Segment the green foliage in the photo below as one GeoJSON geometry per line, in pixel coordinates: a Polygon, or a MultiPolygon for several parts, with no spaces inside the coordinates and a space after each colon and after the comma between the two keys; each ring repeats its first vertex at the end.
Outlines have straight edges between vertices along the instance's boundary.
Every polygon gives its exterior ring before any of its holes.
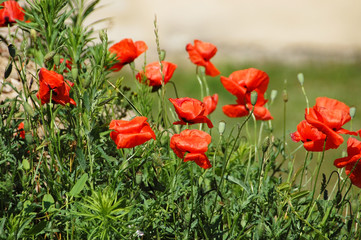
{"type": "MultiPolygon", "coordinates": [[[[286,144],[285,137],[274,133],[272,122],[258,123],[252,116],[253,111],[237,125],[221,125],[226,131],[207,130],[213,137],[206,154],[213,165],[209,170],[202,169],[192,162],[183,163],[169,147],[170,137],[185,127],[173,126],[174,113],[166,99],[177,94],[177,89],[169,84],[160,88],[156,94],[149,87],[135,79],[136,72],[145,68],[146,58],[141,69],[137,69],[134,63],[130,64],[131,80],[135,82],[133,90],[125,84],[127,75],[112,73],[111,67],[115,64],[116,57],[109,52],[108,38],[105,31],[100,31],[98,40],[91,27],[84,26],[84,21],[96,8],[99,1],[69,0],[29,0],[25,16],[31,22],[18,22],[25,39],[20,47],[9,44],[10,61],[4,75],[6,79],[15,68],[21,78],[23,89],[17,91],[18,97],[0,102],[0,239],[247,239],[358,239],[361,235],[358,217],[360,213],[358,194],[350,190],[348,178],[341,178],[340,172],[332,173],[333,180],[337,174],[334,188],[325,174],[321,183],[317,183],[318,173],[313,173],[309,163],[315,161],[312,154],[306,154],[303,167],[296,167],[296,150],[286,144]],[[137,115],[146,116],[157,138],[131,149],[117,149],[110,137],[109,123],[115,119],[131,118],[137,115]],[[39,86],[38,70],[43,67],[55,71],[74,84],[70,92],[77,106],[56,104],[52,102],[42,105],[31,85],[39,86]],[[29,61],[35,63],[37,72],[27,79],[29,61]],[[24,125],[25,137],[20,136],[21,130],[17,128],[22,121],[24,125]],[[70,60],[71,70],[66,62],[59,59],[70,60]]],[[[196,75],[205,92],[209,92],[204,71],[200,68],[196,75]]],[[[166,57],[165,51],[159,47],[158,29],[155,23],[157,47],[160,61],[166,57]]],[[[185,126],[204,130],[205,126],[185,126]]]]}

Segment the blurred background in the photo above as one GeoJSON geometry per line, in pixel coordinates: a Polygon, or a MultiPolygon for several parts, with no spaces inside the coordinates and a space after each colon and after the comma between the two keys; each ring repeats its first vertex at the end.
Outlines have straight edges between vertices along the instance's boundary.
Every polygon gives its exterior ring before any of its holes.
{"type": "MultiPolygon", "coordinates": [[[[156,61],[157,57],[154,30],[154,21],[156,15],[161,48],[167,51],[166,61],[175,62],[178,66],[172,79],[176,84],[181,98],[187,96],[200,99],[200,91],[195,75],[195,67],[189,60],[185,47],[187,43],[193,43],[194,38],[217,45],[218,51],[212,61],[221,72],[221,76],[228,76],[234,71],[251,67],[260,69],[268,73],[270,80],[268,94],[273,89],[278,90],[278,96],[270,108],[273,118],[273,132],[276,137],[282,138],[284,127],[287,135],[287,140],[291,150],[300,145],[292,142],[288,135],[296,130],[297,124],[304,119],[305,99],[297,79],[297,73],[303,73],[305,78],[305,89],[312,107],[317,97],[324,96],[337,99],[357,108],[361,107],[361,33],[359,25],[361,21],[361,1],[357,0],[342,1],[338,0],[292,0],[278,0],[274,1],[264,0],[253,1],[209,0],[184,0],[180,1],[170,0],[131,0],[126,1],[112,0],[101,0],[98,8],[89,22],[89,24],[105,17],[105,20],[95,25],[95,29],[106,28],[110,40],[114,43],[124,38],[131,38],[135,41],[142,40],[146,42],[149,48],[146,55],[148,63],[156,61]],[[288,100],[285,113],[282,92],[286,89],[288,93],[288,100]],[[282,124],[284,113],[287,118],[286,125],[282,124]]],[[[217,109],[211,116],[217,127],[217,121],[226,120],[229,131],[233,124],[244,120],[227,118],[222,112],[221,106],[235,103],[235,98],[223,88],[218,77],[212,78],[208,77],[211,93],[218,93],[220,97],[217,109]]],[[[332,165],[334,159],[341,156],[347,137],[345,137],[345,143],[337,150],[331,150],[326,153],[329,172],[336,169],[332,165]]],[[[353,123],[348,123],[345,128],[361,129],[361,114],[357,113],[353,123]]],[[[126,75],[126,83],[132,85],[134,81],[127,67],[114,76],[126,75]]],[[[144,54],[135,61],[139,70],[143,66],[144,54]]],[[[173,87],[167,86],[169,97],[174,97],[173,87]]],[[[298,160],[303,164],[303,156],[298,160]]]]}

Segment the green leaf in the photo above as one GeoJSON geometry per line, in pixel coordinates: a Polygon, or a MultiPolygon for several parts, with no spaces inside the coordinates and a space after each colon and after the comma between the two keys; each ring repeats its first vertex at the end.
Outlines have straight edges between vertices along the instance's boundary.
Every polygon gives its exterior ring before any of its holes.
{"type": "Polygon", "coordinates": [[[29,230],[25,233],[28,235],[35,235],[39,233],[46,227],[47,223],[47,221],[41,221],[41,222],[35,225],[29,230]]]}
{"type": "Polygon", "coordinates": [[[223,177],[225,178],[225,179],[232,183],[236,184],[240,186],[249,194],[250,192],[246,185],[240,180],[235,178],[232,176],[227,175],[223,177]]]}
{"type": "Polygon", "coordinates": [[[44,210],[47,211],[48,211],[48,210],[54,203],[55,202],[53,197],[51,197],[53,196],[49,194],[45,194],[42,201],[44,210]]]}
{"type": "Polygon", "coordinates": [[[293,201],[294,200],[307,196],[309,193],[309,191],[308,190],[305,190],[303,191],[292,193],[290,195],[293,201]]]}
{"type": "Polygon", "coordinates": [[[86,173],[85,172],[79,180],[78,180],[69,193],[69,196],[73,197],[77,195],[82,191],[85,186],[86,182],[88,178],[88,174],[86,173]]]}
{"type": "Polygon", "coordinates": [[[81,148],[77,147],[76,152],[76,156],[80,166],[84,172],[86,170],[86,166],[85,157],[83,152],[81,148]]]}

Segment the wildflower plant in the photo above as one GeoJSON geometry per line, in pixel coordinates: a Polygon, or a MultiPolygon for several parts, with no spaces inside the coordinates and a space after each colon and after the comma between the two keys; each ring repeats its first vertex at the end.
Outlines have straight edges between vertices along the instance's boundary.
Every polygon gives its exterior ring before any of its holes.
{"type": "MultiPolygon", "coordinates": [[[[14,70],[23,84],[20,90],[4,80],[3,86],[8,85],[18,94],[13,98],[7,98],[0,102],[0,239],[282,239],[356,239],[361,237],[358,196],[353,189],[360,187],[360,131],[347,130],[342,127],[354,118],[354,109],[337,100],[324,97],[317,98],[315,106],[309,108],[307,96],[305,118],[290,136],[274,134],[271,121],[282,118],[272,113],[271,107],[277,94],[274,90],[267,101],[268,82],[272,81],[266,72],[255,68],[242,69],[221,73],[212,60],[218,50],[212,43],[195,40],[187,45],[184,60],[188,59],[196,65],[195,78],[201,89],[198,97],[178,96],[177,88],[183,87],[174,76],[181,63],[167,62],[165,51],[161,49],[157,26],[155,20],[155,43],[159,58],[148,63],[146,52],[151,44],[126,38],[115,43],[109,42],[106,31],[93,32],[92,26],[84,26],[84,20],[97,8],[99,0],[28,0],[20,8],[15,1],[4,1],[0,10],[0,25],[9,29],[9,34],[0,38],[8,47],[9,62],[3,72],[6,80],[14,70]],[[325,159],[325,152],[340,147],[347,135],[353,135],[347,142],[347,156],[335,157],[335,170],[329,177],[320,172],[321,166],[325,159]],[[236,98],[236,104],[220,106],[221,94],[211,93],[207,83],[211,81],[217,81],[236,98]],[[233,126],[225,121],[216,121],[211,114],[221,108],[226,116],[239,118],[239,123],[233,126]],[[303,143],[294,149],[286,142],[291,139],[303,143]],[[300,160],[304,146],[305,151],[301,169],[294,163],[300,160]],[[134,83],[133,87],[127,86],[124,80],[128,76],[134,83]],[[318,161],[314,173],[308,164],[318,161]],[[126,68],[131,72],[130,76],[124,73],[126,68]],[[336,179],[334,187],[330,183],[331,179],[336,179]],[[144,59],[138,57],[144,53],[144,59]]],[[[283,89],[285,111],[288,100],[287,90],[283,89]]]]}

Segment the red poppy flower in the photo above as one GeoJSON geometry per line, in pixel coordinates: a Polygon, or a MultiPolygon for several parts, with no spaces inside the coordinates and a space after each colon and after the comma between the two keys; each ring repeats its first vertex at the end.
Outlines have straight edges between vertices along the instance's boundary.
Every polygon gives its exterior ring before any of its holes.
{"type": "Polygon", "coordinates": [[[339,158],[334,161],[334,165],[339,168],[346,167],[344,166],[351,164],[355,164],[360,158],[361,160],[361,141],[359,141],[354,138],[349,138],[347,142],[347,152],[348,156],[341,158],[339,158]]]}
{"type": "Polygon", "coordinates": [[[211,136],[207,133],[196,129],[190,130],[186,129],[179,134],[174,134],[170,141],[170,147],[178,157],[184,159],[183,161],[185,162],[189,161],[193,161],[202,168],[207,169],[211,167],[210,162],[205,154],[208,149],[208,146],[211,142],[211,136]]]}
{"type": "Polygon", "coordinates": [[[133,42],[133,40],[131,39],[124,39],[110,47],[109,50],[111,53],[115,53],[119,62],[118,62],[110,68],[114,70],[114,71],[118,71],[122,69],[123,66],[134,61],[136,58],[148,49],[147,45],[143,41],[139,41],[133,42]]]}
{"type": "Polygon", "coordinates": [[[6,1],[0,4],[0,27],[5,27],[14,23],[16,23],[16,20],[23,21],[24,21],[24,15],[25,17],[24,9],[15,1],[6,1]]]}
{"type": "Polygon", "coordinates": [[[258,98],[264,95],[267,89],[269,81],[269,76],[264,72],[260,70],[253,68],[248,68],[250,69],[241,70],[233,72],[228,78],[221,76],[221,81],[226,90],[238,98],[244,98],[246,94],[250,94],[252,91],[256,91],[258,94],[258,98]]]}
{"type": "MultiPolygon", "coordinates": [[[[241,99],[237,99],[237,104],[225,105],[222,109],[225,115],[232,118],[248,116],[250,111],[253,109],[250,98],[250,94],[245,97],[245,98],[241,99]]],[[[272,120],[273,118],[270,113],[268,109],[263,106],[266,104],[267,100],[264,99],[262,95],[257,98],[257,101],[254,107],[254,109],[253,113],[257,121],[258,120],[272,120]]]]}
{"type": "Polygon", "coordinates": [[[210,62],[210,59],[216,54],[217,50],[216,46],[210,43],[199,41],[201,40],[194,40],[194,46],[189,43],[186,47],[186,51],[188,52],[190,60],[196,65],[205,67],[205,74],[213,77],[219,75],[220,73],[218,69],[210,62]]]}
{"type": "Polygon", "coordinates": [[[25,122],[21,122],[18,127],[19,134],[20,138],[25,139],[24,123],[25,122]]]}
{"type": "Polygon", "coordinates": [[[327,140],[331,141],[337,147],[343,143],[343,138],[338,134],[344,134],[357,135],[357,133],[341,128],[344,124],[351,120],[349,112],[349,107],[345,104],[337,100],[324,97],[320,97],[316,99],[316,104],[312,108],[306,109],[305,118],[307,121],[309,123],[327,136],[327,140]]]}
{"type": "Polygon", "coordinates": [[[357,186],[361,188],[361,141],[359,141],[354,138],[349,138],[347,142],[347,152],[348,156],[347,157],[339,158],[334,161],[334,165],[339,168],[345,167],[345,173],[350,176],[349,177],[352,183],[357,186]],[[351,175],[350,173],[352,171],[351,175]],[[356,166],[354,165],[357,164],[356,166]]]}
{"type": "MultiPolygon", "coordinates": [[[[162,85],[162,80],[164,76],[164,84],[166,84],[171,78],[177,66],[177,65],[174,64],[169,62],[163,61],[162,62],[162,74],[161,72],[161,68],[159,62],[154,62],[150,64],[148,64],[145,68],[145,77],[147,78],[147,82],[146,82],[149,86],[153,87],[153,91],[159,89],[162,85]]],[[[143,70],[136,75],[137,80],[142,83],[144,74],[143,70]]]]}
{"type": "Polygon", "coordinates": [[[200,123],[207,123],[208,127],[212,129],[213,125],[212,122],[207,118],[205,114],[206,112],[205,104],[202,102],[196,99],[186,97],[184,98],[179,98],[175,99],[169,98],[169,99],[174,106],[177,114],[180,120],[180,121],[175,122],[172,124],[176,125],[178,124],[182,125],[200,123]]]}
{"type": "Polygon", "coordinates": [[[112,120],[109,126],[109,130],[115,130],[110,133],[110,136],[117,146],[117,148],[132,148],[136,146],[140,145],[146,142],[151,139],[156,140],[156,137],[148,122],[146,117],[136,117],[130,121],[122,120],[112,120]]]}
{"type": "Polygon", "coordinates": [[[213,112],[216,108],[218,101],[218,94],[214,94],[213,96],[207,96],[203,98],[203,102],[205,106],[205,114],[206,116],[213,112]]]}
{"type": "MultiPolygon", "coordinates": [[[[305,120],[303,120],[298,124],[296,132],[290,134],[291,137],[293,141],[297,142],[302,141],[304,144],[304,148],[308,151],[323,151],[326,137],[326,135],[311,125],[305,120]]],[[[332,142],[328,141],[326,143],[325,150],[327,150],[333,147],[333,146],[332,142]]]]}
{"type": "Polygon", "coordinates": [[[48,70],[42,67],[39,72],[39,90],[37,94],[37,98],[41,100],[41,104],[45,104],[50,102],[50,93],[52,90],[52,102],[64,105],[68,103],[76,105],[76,102],[69,96],[69,92],[74,83],[67,80],[65,82],[63,76],[53,71],[48,70]]]}
{"type": "Polygon", "coordinates": [[[360,163],[355,166],[352,164],[346,165],[345,170],[346,175],[349,177],[353,185],[357,186],[357,187],[361,188],[361,165],[360,163]]]}

